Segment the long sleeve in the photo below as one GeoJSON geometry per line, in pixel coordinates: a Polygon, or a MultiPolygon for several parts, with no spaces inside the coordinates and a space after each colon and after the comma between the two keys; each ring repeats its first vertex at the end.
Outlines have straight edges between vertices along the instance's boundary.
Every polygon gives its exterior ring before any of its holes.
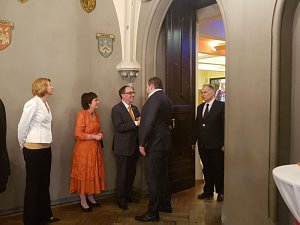
{"type": "Polygon", "coordinates": [[[82,111],[78,113],[76,118],[76,122],[74,134],[75,136],[78,140],[83,140],[81,141],[87,140],[87,134],[85,132],[86,123],[84,114],[82,112],[82,111]]]}
{"type": "Polygon", "coordinates": [[[135,124],[131,119],[126,121],[121,117],[123,117],[123,113],[121,112],[120,107],[114,107],[112,110],[111,115],[112,121],[114,128],[116,131],[121,133],[131,131],[137,130],[137,126],[135,124]]]}
{"type": "Polygon", "coordinates": [[[35,101],[28,101],[24,106],[22,115],[18,125],[18,139],[20,147],[23,148],[24,143],[25,143],[28,131],[30,127],[30,123],[33,117],[37,107],[37,105],[35,101]]]}

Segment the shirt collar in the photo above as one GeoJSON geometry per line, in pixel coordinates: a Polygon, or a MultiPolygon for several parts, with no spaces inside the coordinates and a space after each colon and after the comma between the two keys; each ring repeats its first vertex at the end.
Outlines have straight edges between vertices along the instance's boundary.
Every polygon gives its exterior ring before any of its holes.
{"type": "Polygon", "coordinates": [[[156,89],[148,95],[148,98],[156,92],[161,90],[163,89],[156,89]]]}
{"type": "Polygon", "coordinates": [[[205,102],[205,104],[209,104],[209,106],[210,108],[215,100],[215,99],[214,97],[211,101],[207,102],[205,102]]]}
{"type": "Polygon", "coordinates": [[[129,105],[123,101],[122,102],[125,106],[127,110],[128,108],[130,105],[129,105]]]}

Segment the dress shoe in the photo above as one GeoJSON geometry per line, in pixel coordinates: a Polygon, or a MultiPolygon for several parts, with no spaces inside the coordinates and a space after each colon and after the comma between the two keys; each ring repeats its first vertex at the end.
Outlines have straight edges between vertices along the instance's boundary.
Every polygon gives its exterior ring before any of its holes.
{"type": "Polygon", "coordinates": [[[91,212],[91,208],[89,206],[88,208],[84,208],[81,204],[80,202],[80,208],[85,212],[91,212]]]}
{"type": "Polygon", "coordinates": [[[87,204],[91,207],[101,207],[101,204],[99,202],[93,203],[88,199],[87,200],[87,204]]]}
{"type": "Polygon", "coordinates": [[[47,219],[46,220],[47,223],[51,223],[60,221],[60,219],[55,217],[51,217],[47,219]]]}
{"type": "Polygon", "coordinates": [[[127,210],[128,208],[128,204],[124,202],[118,202],[117,200],[117,204],[120,209],[127,210]]]}
{"type": "Polygon", "coordinates": [[[166,207],[161,207],[159,208],[159,212],[170,213],[172,213],[172,207],[170,206],[166,207]]]}
{"type": "Polygon", "coordinates": [[[133,203],[139,203],[139,200],[135,198],[132,197],[132,198],[125,199],[128,201],[126,202],[133,203]]]}
{"type": "Polygon", "coordinates": [[[198,195],[198,199],[212,199],[213,198],[213,194],[209,194],[204,192],[198,195]]]}
{"type": "Polygon", "coordinates": [[[139,216],[135,216],[135,220],[137,220],[143,222],[155,221],[159,221],[160,220],[158,212],[157,214],[151,214],[147,212],[146,214],[139,216]]]}
{"type": "Polygon", "coordinates": [[[224,199],[224,195],[222,194],[218,194],[217,201],[223,201],[224,199]]]}

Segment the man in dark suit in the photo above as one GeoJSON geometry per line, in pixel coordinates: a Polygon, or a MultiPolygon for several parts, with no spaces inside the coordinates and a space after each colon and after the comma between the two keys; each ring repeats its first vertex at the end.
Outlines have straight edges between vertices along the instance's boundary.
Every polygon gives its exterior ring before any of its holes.
{"type": "Polygon", "coordinates": [[[123,86],[119,91],[119,95],[122,101],[116,105],[112,109],[111,116],[114,128],[114,133],[113,150],[116,155],[117,159],[117,170],[116,193],[116,198],[117,204],[120,208],[125,210],[128,209],[128,202],[137,203],[138,201],[133,195],[132,191],[133,183],[135,178],[136,172],[136,166],[139,153],[138,146],[138,129],[140,122],[140,114],[137,107],[132,104],[134,100],[134,95],[135,93],[132,87],[128,86],[123,86]]]}
{"type": "Polygon", "coordinates": [[[134,217],[135,219],[143,222],[152,221],[159,221],[159,212],[165,212],[170,213],[172,212],[171,201],[171,197],[168,185],[168,158],[171,147],[171,141],[170,124],[172,112],[172,105],[171,101],[168,97],[162,90],[162,81],[157,77],[153,77],[148,80],[147,88],[148,98],[142,109],[141,118],[141,122],[139,132],[139,148],[140,152],[145,158],[145,174],[150,198],[147,212],[143,215],[134,217]]]}
{"type": "Polygon", "coordinates": [[[7,130],[6,121],[6,114],[4,105],[1,99],[0,100],[0,193],[5,191],[6,189],[6,185],[8,181],[8,177],[10,174],[10,167],[7,149],[6,142],[6,134],[7,130]]]}
{"type": "Polygon", "coordinates": [[[214,98],[215,90],[213,86],[209,84],[205,84],[202,88],[201,93],[202,97],[205,102],[201,104],[197,107],[197,115],[195,123],[194,141],[192,147],[195,150],[195,144],[198,140],[198,148],[200,156],[203,166],[203,171],[205,183],[204,188],[204,192],[198,195],[198,199],[212,199],[214,191],[214,187],[218,194],[217,201],[223,201],[224,185],[224,118],[225,106],[224,102],[219,101],[214,98]]]}

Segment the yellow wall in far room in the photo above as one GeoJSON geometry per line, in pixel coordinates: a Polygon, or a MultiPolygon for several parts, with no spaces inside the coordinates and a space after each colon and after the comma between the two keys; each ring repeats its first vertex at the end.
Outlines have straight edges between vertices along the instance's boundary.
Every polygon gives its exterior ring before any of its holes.
{"type": "Polygon", "coordinates": [[[218,78],[225,77],[225,72],[223,71],[212,71],[202,70],[198,70],[197,73],[197,87],[196,87],[198,98],[198,104],[201,104],[203,101],[201,97],[201,95],[200,91],[203,84],[208,84],[211,77],[212,78],[218,78]]]}

